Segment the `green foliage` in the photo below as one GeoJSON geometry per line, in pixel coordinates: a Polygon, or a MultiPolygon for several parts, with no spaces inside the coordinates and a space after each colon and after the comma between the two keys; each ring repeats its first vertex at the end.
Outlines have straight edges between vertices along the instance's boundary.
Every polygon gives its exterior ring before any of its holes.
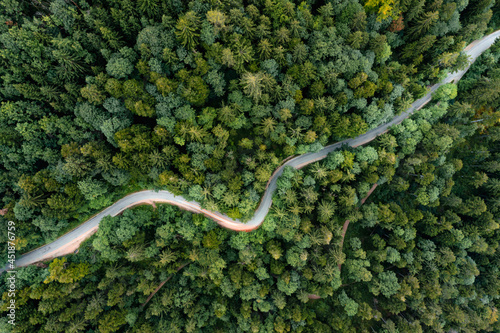
{"type": "Polygon", "coordinates": [[[108,192],[107,191],[106,184],[101,181],[95,179],[89,178],[86,179],[79,182],[78,183],[78,187],[80,191],[85,198],[90,201],[97,199],[99,196],[103,195],[108,192]]]}
{"type": "Polygon", "coordinates": [[[209,89],[207,85],[201,77],[196,76],[188,79],[183,90],[182,95],[186,100],[194,105],[198,106],[202,106],[205,102],[208,97],[209,93],[209,89]]]}
{"type": "Polygon", "coordinates": [[[115,55],[113,55],[109,61],[106,66],[106,70],[108,74],[116,78],[116,79],[120,79],[127,78],[131,74],[134,69],[133,65],[128,59],[115,55]]]}
{"type": "Polygon", "coordinates": [[[346,291],[342,291],[338,297],[341,305],[345,308],[344,309],[348,316],[353,316],[357,314],[359,306],[360,305],[353,300],[354,299],[349,298],[345,292],[346,291]]]}
{"type": "Polygon", "coordinates": [[[176,26],[176,35],[181,44],[188,49],[192,48],[198,44],[199,33],[196,32],[199,28],[199,19],[194,11],[190,11],[185,14],[179,17],[176,26]]]}
{"type": "MultiPolygon", "coordinates": [[[[198,200],[204,208],[246,221],[252,216],[272,174],[287,156],[318,151],[327,144],[360,135],[387,122],[427,93],[427,88],[449,73],[466,68],[469,60],[462,51],[466,44],[498,26],[498,6],[489,1],[470,2],[374,1],[305,2],[277,1],[226,2],[131,0],[93,2],[56,0],[47,2],[7,1],[0,4],[3,25],[0,34],[0,172],[1,222],[16,221],[17,250],[27,251],[52,239],[128,192],[158,188],[198,200]]],[[[278,181],[271,211],[262,227],[252,232],[235,234],[220,228],[212,221],[165,207],[129,209],[119,217],[103,219],[94,239],[82,246],[78,254],[23,274],[17,301],[20,309],[15,332],[129,331],[133,332],[290,331],[325,332],[498,331],[498,181],[498,100],[499,92],[498,43],[477,60],[458,86],[444,85],[438,89],[430,106],[419,111],[368,147],[339,150],[299,171],[286,168],[278,181]],[[362,200],[374,183],[380,186],[361,208],[362,200]],[[342,226],[348,219],[349,227],[343,244],[342,226]],[[169,278],[146,304],[147,297],[169,278]],[[313,301],[308,298],[313,294],[323,298],[313,301]]]]}
{"type": "Polygon", "coordinates": [[[66,258],[60,259],[56,258],[49,266],[49,270],[50,274],[44,281],[44,283],[49,283],[53,281],[56,281],[60,283],[74,283],[80,280],[89,273],[90,264],[86,263],[77,264],[73,263],[66,267],[66,258]]]}
{"type": "Polygon", "coordinates": [[[457,86],[453,84],[452,85],[451,83],[440,86],[433,95],[433,99],[435,99],[439,101],[447,101],[456,98],[457,94],[457,86]]]}

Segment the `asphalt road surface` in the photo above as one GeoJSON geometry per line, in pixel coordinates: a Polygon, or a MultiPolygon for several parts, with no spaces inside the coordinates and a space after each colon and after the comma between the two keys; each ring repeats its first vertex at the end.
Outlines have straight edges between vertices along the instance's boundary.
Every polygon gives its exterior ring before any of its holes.
{"type": "MultiPolygon", "coordinates": [[[[399,123],[421,108],[431,100],[433,92],[444,83],[457,82],[468,69],[451,74],[440,83],[431,87],[429,93],[413,103],[409,109],[395,117],[391,121],[355,138],[345,140],[328,146],[316,153],[307,153],[296,157],[289,160],[277,169],[270,180],[261,202],[254,215],[249,221],[245,223],[230,218],[224,214],[203,210],[197,202],[188,201],[181,196],[176,196],[167,191],[156,191],[147,190],[130,194],[116,202],[76,228],[51,243],[36,249],[16,259],[16,266],[26,266],[41,261],[71,253],[75,250],[82,241],[96,231],[102,218],[108,215],[115,216],[127,208],[141,203],[156,202],[166,202],[194,212],[201,213],[214,220],[223,227],[238,231],[250,231],[260,227],[272,204],[272,196],[276,188],[276,183],[285,166],[289,166],[300,169],[306,165],[325,158],[327,154],[346,144],[352,147],[356,147],[367,143],[373,140],[378,136],[388,131],[390,127],[399,123]]],[[[478,56],[491,46],[500,34],[500,30],[472,43],[465,49],[465,53],[469,55],[472,63],[478,56]]]]}

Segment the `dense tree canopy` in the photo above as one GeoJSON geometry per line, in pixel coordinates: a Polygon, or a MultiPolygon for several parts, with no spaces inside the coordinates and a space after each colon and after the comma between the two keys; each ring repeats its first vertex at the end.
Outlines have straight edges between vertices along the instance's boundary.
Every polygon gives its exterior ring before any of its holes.
{"type": "MultiPolygon", "coordinates": [[[[165,189],[201,203],[204,208],[244,220],[251,217],[274,170],[289,156],[318,151],[329,143],[362,134],[392,119],[446,75],[469,65],[463,47],[498,27],[500,11],[495,1],[343,1],[238,0],[224,1],[132,0],[94,1],[76,0],[30,1],[0,1],[0,163],[1,225],[15,221],[18,254],[51,241],[124,195],[140,189],[165,189]]],[[[82,245],[78,254],[17,270],[17,326],[13,327],[0,318],[0,331],[25,332],[492,332],[500,330],[498,316],[500,282],[498,266],[500,172],[498,151],[499,131],[500,47],[498,43],[480,57],[458,84],[445,84],[433,94],[433,102],[367,146],[354,148],[344,147],[299,170],[287,167],[278,181],[272,207],[261,228],[249,233],[236,233],[218,227],[212,220],[166,205],[135,207],[116,217],[105,217],[95,235],[82,245]],[[374,183],[379,187],[364,201],[374,183]]],[[[1,283],[0,311],[7,311],[7,283],[1,283]]],[[[7,259],[6,246],[1,251],[1,263],[7,259]]],[[[0,242],[7,243],[7,233],[0,232],[0,242]]]]}
{"type": "MultiPolygon", "coordinates": [[[[317,150],[329,143],[358,135],[387,121],[425,93],[425,86],[468,63],[461,52],[465,44],[487,32],[492,13],[491,3],[435,2],[431,5],[421,1],[383,2],[342,1],[336,4],[320,1],[231,1],[227,2],[179,1],[55,1],[34,3],[14,0],[0,3],[3,25],[0,29],[1,57],[1,151],[2,203],[8,210],[7,218],[22,221],[21,234],[29,248],[49,240],[123,194],[138,188],[159,187],[187,195],[194,194],[205,207],[245,219],[252,215],[272,171],[288,156],[317,150]],[[34,223],[37,215],[45,220],[43,228],[34,223]]],[[[475,89],[475,98],[485,100],[484,88],[475,89]]]]}

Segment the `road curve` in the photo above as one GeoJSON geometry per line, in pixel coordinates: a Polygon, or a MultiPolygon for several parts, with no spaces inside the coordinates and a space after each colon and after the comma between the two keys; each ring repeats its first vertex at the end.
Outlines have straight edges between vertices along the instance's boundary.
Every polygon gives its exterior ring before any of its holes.
{"type": "MultiPolygon", "coordinates": [[[[431,100],[433,92],[442,84],[459,81],[467,69],[448,75],[442,82],[432,86],[428,94],[414,102],[408,110],[395,117],[391,121],[355,138],[349,139],[330,145],[315,153],[307,153],[288,160],[275,171],[269,182],[260,204],[252,218],[246,223],[231,218],[223,214],[202,209],[197,202],[187,200],[180,196],[176,196],[167,191],[156,191],[147,190],[134,193],[126,196],[94,216],[76,228],[51,243],[36,249],[16,259],[16,266],[26,266],[37,262],[72,253],[79,245],[83,241],[96,231],[102,218],[109,215],[115,216],[130,207],[138,204],[152,202],[160,202],[172,204],[184,209],[203,214],[214,220],[223,227],[237,231],[250,231],[260,227],[272,204],[272,196],[276,188],[276,183],[285,166],[289,166],[299,169],[309,164],[324,158],[331,152],[346,144],[352,147],[356,147],[367,143],[373,140],[378,136],[388,131],[390,127],[399,123],[421,108],[431,100]]],[[[475,61],[478,56],[491,46],[500,34],[499,30],[474,42],[465,48],[464,52],[470,56],[471,63],[475,61]]],[[[6,269],[1,269],[1,273],[6,269]]]]}

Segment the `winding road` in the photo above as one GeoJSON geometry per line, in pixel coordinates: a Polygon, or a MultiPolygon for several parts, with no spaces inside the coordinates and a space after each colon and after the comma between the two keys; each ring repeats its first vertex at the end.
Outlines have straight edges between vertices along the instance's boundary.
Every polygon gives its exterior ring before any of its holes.
{"type": "MultiPolygon", "coordinates": [[[[395,117],[391,121],[355,138],[345,140],[328,146],[316,153],[307,153],[288,160],[275,171],[269,182],[260,204],[252,218],[246,223],[231,218],[223,214],[202,209],[197,202],[188,201],[181,196],[176,196],[167,191],[156,191],[147,190],[134,193],[126,196],[94,216],[76,228],[49,244],[43,246],[21,256],[16,259],[16,267],[25,266],[41,261],[72,253],[79,247],[80,243],[92,235],[97,229],[101,220],[108,215],[115,216],[128,208],[139,204],[155,202],[172,204],[184,209],[203,214],[214,220],[223,227],[237,231],[250,231],[260,227],[272,204],[272,196],[276,188],[276,183],[285,166],[289,166],[299,169],[309,164],[324,158],[331,152],[346,144],[352,147],[356,147],[367,143],[373,140],[378,136],[388,131],[390,127],[401,122],[430,101],[434,92],[443,84],[460,80],[468,68],[447,76],[442,82],[432,86],[428,94],[414,102],[408,110],[395,117]]],[[[500,34],[499,30],[474,42],[465,48],[464,52],[470,56],[471,63],[475,61],[477,57],[490,47],[500,34]]],[[[1,269],[1,273],[6,269],[1,269]]]]}

